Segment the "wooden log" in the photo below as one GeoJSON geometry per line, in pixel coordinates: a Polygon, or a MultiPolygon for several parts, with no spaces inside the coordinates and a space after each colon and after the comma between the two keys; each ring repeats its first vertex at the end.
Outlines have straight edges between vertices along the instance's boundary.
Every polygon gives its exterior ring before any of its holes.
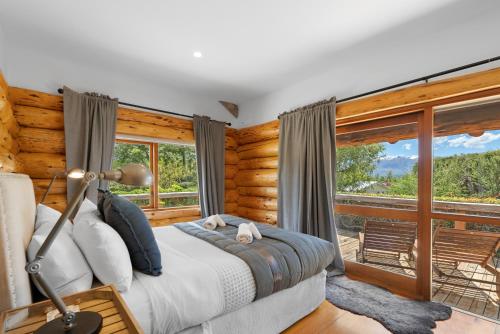
{"type": "Polygon", "coordinates": [[[238,199],[238,206],[240,206],[250,208],[263,209],[273,211],[277,211],[277,199],[275,198],[260,197],[248,196],[240,196],[238,199]]]}
{"type": "Polygon", "coordinates": [[[4,105],[4,106],[0,108],[0,120],[5,126],[13,137],[16,138],[20,128],[19,127],[17,120],[16,120],[11,106],[9,102],[7,101],[4,105]]]}
{"type": "Polygon", "coordinates": [[[60,154],[40,153],[24,153],[22,152],[17,155],[17,159],[23,164],[23,171],[31,177],[34,178],[52,178],[54,174],[64,172],[66,169],[66,162],[65,155],[60,154]]]}
{"type": "Polygon", "coordinates": [[[267,146],[265,145],[273,143],[279,146],[279,140],[277,139],[272,139],[270,140],[258,141],[238,146],[237,151],[238,153],[242,152],[255,149],[262,146],[267,146]]]}
{"type": "Polygon", "coordinates": [[[11,152],[2,147],[0,147],[0,171],[3,172],[16,172],[20,171],[20,167],[15,155],[11,152]]]}
{"type": "Polygon", "coordinates": [[[225,191],[224,196],[224,201],[227,202],[231,202],[235,203],[238,202],[238,197],[239,195],[237,190],[233,189],[234,190],[229,190],[225,191]]]}
{"type": "Polygon", "coordinates": [[[45,109],[58,110],[63,111],[63,101],[62,96],[58,95],[54,95],[33,90],[14,87],[9,87],[8,91],[8,95],[9,99],[13,105],[20,105],[36,107],[44,108],[45,109]]]}
{"type": "MultiPolygon", "coordinates": [[[[65,209],[67,205],[66,194],[49,194],[45,199],[43,204],[52,208],[58,211],[63,212],[65,209]]],[[[38,197],[36,197],[36,201],[38,204],[41,199],[42,195],[43,194],[38,194],[38,197]]]]}
{"type": "Polygon", "coordinates": [[[225,138],[225,149],[228,150],[235,150],[238,146],[236,141],[233,137],[226,135],[225,138]]]}
{"type": "Polygon", "coordinates": [[[278,140],[272,140],[268,141],[263,145],[244,151],[238,153],[240,160],[269,157],[278,157],[278,140]]]}
{"type": "Polygon", "coordinates": [[[240,206],[239,205],[237,212],[238,212],[238,216],[259,222],[271,224],[276,224],[277,222],[277,211],[259,210],[260,209],[248,208],[240,206]]]}
{"type": "Polygon", "coordinates": [[[142,136],[170,140],[181,143],[187,143],[191,144],[194,143],[194,136],[192,130],[172,128],[157,125],[153,124],[145,123],[134,121],[130,121],[118,120],[116,130],[117,134],[131,135],[136,136],[142,136]]]}
{"type": "Polygon", "coordinates": [[[119,107],[117,111],[117,119],[127,121],[139,121],[145,123],[156,125],[164,127],[170,127],[174,128],[181,129],[193,130],[193,124],[192,120],[184,119],[157,113],[135,110],[127,108],[119,107]]]}
{"type": "Polygon", "coordinates": [[[225,153],[225,164],[228,165],[237,165],[239,161],[238,155],[236,151],[232,150],[226,150],[225,153]]]}
{"type": "Polygon", "coordinates": [[[225,165],[225,179],[234,179],[238,171],[238,166],[236,165],[225,165]]]}
{"type": "Polygon", "coordinates": [[[236,203],[224,203],[224,210],[226,214],[232,214],[237,213],[238,204],[236,203]]]}
{"type": "Polygon", "coordinates": [[[3,74],[1,70],[0,71],[0,90],[1,90],[5,93],[3,94],[7,94],[8,90],[8,85],[3,74]]]}
{"type": "Polygon", "coordinates": [[[225,189],[227,190],[236,189],[237,187],[235,181],[232,179],[225,179],[225,189]]]}
{"type": "Polygon", "coordinates": [[[201,216],[200,206],[191,206],[189,207],[174,208],[155,210],[146,210],[144,211],[147,218],[151,220],[169,219],[182,217],[201,216]]]}
{"type": "Polygon", "coordinates": [[[239,187],[238,189],[240,197],[241,196],[257,196],[262,197],[277,198],[278,196],[278,191],[277,187],[239,187]]]}
{"type": "MultiPolygon", "coordinates": [[[[66,179],[58,178],[53,183],[50,192],[50,194],[66,194],[67,188],[67,186],[66,179]]],[[[32,179],[33,184],[35,193],[38,194],[44,194],[46,191],[51,181],[51,179],[32,179]]]]}
{"type": "Polygon", "coordinates": [[[192,216],[180,217],[163,219],[155,220],[151,220],[149,221],[151,226],[154,227],[166,226],[181,222],[189,222],[197,220],[201,218],[201,215],[197,216],[192,216]]]}
{"type": "Polygon", "coordinates": [[[236,176],[235,181],[238,186],[246,186],[269,187],[277,187],[278,175],[276,169],[263,169],[261,170],[244,170],[238,171],[236,176]]]}
{"type": "Polygon", "coordinates": [[[228,127],[226,127],[225,130],[225,135],[228,136],[235,138],[237,137],[237,132],[238,130],[234,128],[228,127]]]}
{"type": "Polygon", "coordinates": [[[17,154],[19,150],[18,144],[17,142],[12,136],[8,130],[3,123],[0,122],[0,147],[2,147],[6,150],[12,153],[17,154]]]}
{"type": "Polygon", "coordinates": [[[21,152],[50,153],[54,153],[65,154],[65,150],[64,131],[60,130],[56,130],[36,128],[22,127],[18,139],[19,147],[21,152]]]}
{"type": "Polygon", "coordinates": [[[260,158],[245,160],[241,160],[238,165],[239,169],[243,170],[260,169],[277,169],[278,167],[278,157],[267,157],[265,158],[260,158]]]}
{"type": "Polygon", "coordinates": [[[20,126],[39,128],[58,130],[64,130],[64,113],[61,111],[46,109],[38,107],[18,105],[14,105],[13,110],[14,110],[14,114],[20,126]]]}
{"type": "Polygon", "coordinates": [[[279,120],[276,120],[262,124],[241,129],[237,133],[237,141],[239,145],[251,143],[265,140],[274,139],[278,138],[279,134],[279,120]]]}

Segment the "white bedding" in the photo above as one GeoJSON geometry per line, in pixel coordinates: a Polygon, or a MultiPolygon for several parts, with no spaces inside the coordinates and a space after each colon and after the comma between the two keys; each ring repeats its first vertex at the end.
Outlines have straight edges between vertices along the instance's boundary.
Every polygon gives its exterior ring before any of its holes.
{"type": "Polygon", "coordinates": [[[183,232],[174,227],[163,227],[153,229],[162,255],[163,274],[158,277],[149,276],[135,271],[131,289],[122,295],[146,333],[175,333],[187,328],[201,324],[211,319],[236,310],[252,302],[255,296],[255,284],[251,271],[244,261],[205,242],[183,232]]]}

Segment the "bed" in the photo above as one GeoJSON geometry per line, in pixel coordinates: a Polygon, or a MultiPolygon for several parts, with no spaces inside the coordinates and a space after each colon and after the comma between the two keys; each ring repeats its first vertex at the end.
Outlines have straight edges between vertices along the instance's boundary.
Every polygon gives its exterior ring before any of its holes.
{"type": "MultiPolygon", "coordinates": [[[[126,292],[122,294],[132,312],[143,328],[145,333],[279,333],[317,308],[325,298],[325,287],[326,271],[321,272],[300,282],[292,287],[254,301],[256,289],[250,269],[243,260],[208,243],[171,226],[155,228],[154,233],[160,248],[164,270],[162,276],[154,277],[135,272],[132,287],[126,292]]],[[[24,269],[26,262],[26,249],[33,233],[36,208],[32,183],[28,176],[20,174],[0,173],[0,267],[5,269],[0,272],[0,310],[23,306],[32,302],[32,298],[29,278],[24,269]]]]}

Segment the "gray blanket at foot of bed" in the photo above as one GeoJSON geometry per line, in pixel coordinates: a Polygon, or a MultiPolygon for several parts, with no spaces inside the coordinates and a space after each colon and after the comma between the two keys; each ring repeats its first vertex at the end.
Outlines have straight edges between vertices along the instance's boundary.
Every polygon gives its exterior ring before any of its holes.
{"type": "Polygon", "coordinates": [[[256,284],[256,299],[260,299],[278,291],[291,287],[304,280],[317,274],[323,270],[333,261],[335,254],[333,243],[305,234],[287,231],[267,224],[256,224],[263,237],[261,240],[255,240],[250,244],[242,244],[235,240],[239,224],[251,222],[245,219],[229,215],[220,215],[228,226],[222,227],[217,227],[214,232],[201,227],[205,219],[198,220],[192,223],[178,223],[173,225],[186,233],[210,243],[215,246],[240,258],[247,263],[253,274],[256,284]]]}

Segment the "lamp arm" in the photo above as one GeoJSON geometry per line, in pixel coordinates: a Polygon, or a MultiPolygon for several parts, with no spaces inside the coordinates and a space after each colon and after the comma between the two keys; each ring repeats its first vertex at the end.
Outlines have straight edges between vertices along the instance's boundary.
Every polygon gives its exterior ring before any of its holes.
{"type": "Polygon", "coordinates": [[[40,285],[52,301],[63,316],[63,321],[68,329],[74,326],[75,320],[75,314],[72,312],[68,312],[65,304],[61,297],[57,293],[48,283],[44,278],[41,272],[43,258],[57,237],[66,221],[73,213],[78,206],[80,200],[91,183],[97,179],[96,173],[92,172],[86,172],[82,180],[79,188],[54,226],[40,248],[37,252],[35,259],[26,265],[25,269],[40,285]]]}
{"type": "Polygon", "coordinates": [[[70,217],[75,209],[78,205],[80,200],[88,187],[93,181],[97,179],[97,175],[93,172],[86,172],[81,182],[80,187],[68,204],[66,208],[58,220],[42,245],[38,251],[35,259],[42,259],[50,247],[62,228],[68,217],[70,217]]]}

